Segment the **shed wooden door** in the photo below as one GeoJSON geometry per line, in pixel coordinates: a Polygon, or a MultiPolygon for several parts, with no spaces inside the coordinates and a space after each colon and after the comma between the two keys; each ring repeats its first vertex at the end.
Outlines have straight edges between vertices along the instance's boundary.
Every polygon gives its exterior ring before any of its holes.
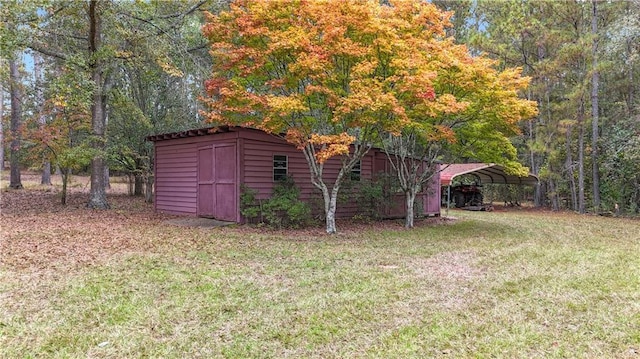
{"type": "Polygon", "coordinates": [[[223,144],[211,146],[198,148],[198,182],[197,205],[197,215],[201,217],[210,217],[222,220],[231,221],[236,221],[237,217],[236,170],[237,169],[236,148],[236,144],[223,144]]]}

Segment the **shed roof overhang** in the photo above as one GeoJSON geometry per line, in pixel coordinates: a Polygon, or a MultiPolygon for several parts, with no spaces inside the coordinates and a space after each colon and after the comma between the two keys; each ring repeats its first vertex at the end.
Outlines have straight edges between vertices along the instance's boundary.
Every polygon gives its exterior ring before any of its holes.
{"type": "Polygon", "coordinates": [[[217,133],[228,132],[234,127],[226,126],[219,126],[215,127],[208,127],[168,133],[152,135],[146,137],[146,140],[154,142],[159,141],[180,138],[202,136],[217,133]]]}
{"type": "Polygon", "coordinates": [[[539,182],[538,177],[532,174],[522,177],[506,173],[503,166],[491,163],[471,163],[467,164],[442,164],[443,169],[440,174],[441,186],[450,186],[454,178],[460,176],[468,174],[476,176],[483,183],[510,184],[535,185],[539,182]]]}

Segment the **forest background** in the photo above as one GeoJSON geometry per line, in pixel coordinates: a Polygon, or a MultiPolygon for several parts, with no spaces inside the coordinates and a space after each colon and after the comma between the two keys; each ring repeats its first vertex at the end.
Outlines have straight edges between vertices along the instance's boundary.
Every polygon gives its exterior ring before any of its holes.
{"type": "MultiPolygon", "coordinates": [[[[10,187],[21,188],[19,169],[24,168],[42,170],[42,183],[50,183],[51,170],[56,168],[65,176],[75,171],[88,171],[92,174],[89,206],[96,208],[109,207],[105,192],[109,170],[124,173],[131,177],[131,194],[151,193],[153,155],[152,144],[144,140],[147,135],[204,126],[200,98],[213,67],[208,44],[200,31],[205,19],[204,11],[216,13],[229,6],[227,1],[188,1],[177,2],[61,1],[6,1],[2,3],[0,90],[1,137],[0,167],[7,158],[12,165],[10,187]]],[[[499,68],[522,67],[523,75],[531,77],[531,83],[523,98],[538,102],[538,116],[521,123],[521,134],[511,139],[518,150],[519,160],[542,180],[533,194],[535,205],[558,209],[569,208],[579,212],[606,211],[637,213],[640,209],[640,7],[639,0],[609,2],[591,1],[530,1],[508,2],[486,1],[432,1],[441,8],[454,13],[447,34],[468,47],[473,55],[483,53],[499,61],[499,68]]],[[[443,159],[458,162],[473,162],[473,157],[443,159]]]]}

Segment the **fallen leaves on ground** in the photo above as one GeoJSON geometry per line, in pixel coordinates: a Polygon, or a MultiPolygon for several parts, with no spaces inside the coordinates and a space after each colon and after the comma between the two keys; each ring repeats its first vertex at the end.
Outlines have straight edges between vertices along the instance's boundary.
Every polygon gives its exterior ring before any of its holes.
{"type": "Polygon", "coordinates": [[[88,193],[84,187],[70,189],[67,206],[60,204],[60,196],[56,187],[40,186],[28,186],[22,190],[3,189],[0,202],[0,254],[0,264],[16,268],[29,268],[34,269],[63,264],[67,265],[90,264],[117,253],[145,250],[150,245],[139,240],[139,231],[161,224],[166,217],[153,212],[152,206],[145,203],[143,198],[129,196],[121,190],[121,186],[115,186],[108,196],[111,206],[110,210],[93,210],[86,207],[88,193]]]}
{"type": "MultiPolygon", "coordinates": [[[[59,185],[49,186],[37,185],[39,179],[36,174],[28,173],[22,177],[26,188],[20,190],[2,189],[0,201],[0,264],[17,269],[42,269],[54,266],[77,266],[97,264],[117,255],[135,252],[159,250],[165,242],[178,240],[183,241],[195,240],[191,232],[203,234],[215,230],[235,238],[252,237],[259,235],[279,234],[294,241],[317,240],[366,240],[366,231],[403,230],[403,220],[366,221],[338,220],[339,233],[335,236],[327,236],[322,223],[305,229],[279,230],[253,226],[234,226],[222,228],[186,228],[173,225],[169,222],[179,217],[155,213],[151,204],[146,204],[141,196],[128,196],[126,183],[113,183],[108,193],[110,210],[94,210],[86,207],[88,196],[87,177],[76,177],[69,191],[67,206],[60,204],[59,185]]],[[[415,226],[428,226],[447,223],[445,218],[416,219],[415,226]]]]}

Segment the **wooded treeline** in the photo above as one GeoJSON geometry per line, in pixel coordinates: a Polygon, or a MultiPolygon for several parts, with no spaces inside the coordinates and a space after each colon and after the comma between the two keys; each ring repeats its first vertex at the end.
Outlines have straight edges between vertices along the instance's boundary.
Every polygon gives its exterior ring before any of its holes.
{"type": "Polygon", "coordinates": [[[11,113],[11,132],[5,135],[5,143],[20,141],[20,145],[12,146],[12,173],[10,187],[21,187],[18,169],[22,167],[45,168],[49,162],[62,173],[64,185],[71,171],[85,170],[91,172],[91,193],[88,206],[94,208],[109,208],[105,190],[108,185],[109,169],[127,174],[132,180],[131,194],[144,193],[144,182],[152,183],[152,145],[144,140],[148,134],[200,127],[198,98],[205,78],[210,71],[211,63],[200,29],[203,10],[215,11],[224,3],[216,1],[78,1],[42,0],[38,1],[5,1],[2,6],[3,26],[1,30],[3,63],[22,70],[2,75],[2,90],[10,93],[23,108],[13,106],[5,113],[11,113]]]}
{"type": "Polygon", "coordinates": [[[581,212],[590,211],[621,211],[638,213],[640,200],[640,80],[640,0],[607,2],[603,1],[529,1],[507,2],[485,1],[436,1],[439,5],[456,12],[450,32],[477,52],[486,52],[506,66],[521,66],[524,74],[533,78],[525,97],[538,102],[539,116],[522,124],[522,135],[513,139],[523,164],[540,177],[542,183],[535,191],[535,204],[555,209],[568,208],[581,212]]]}
{"type": "MultiPolygon", "coordinates": [[[[229,6],[227,1],[203,0],[130,2],[126,1],[40,1],[4,1],[0,11],[3,26],[0,30],[1,69],[2,157],[12,161],[11,187],[20,188],[19,168],[43,169],[43,183],[47,182],[47,168],[58,169],[63,175],[80,170],[90,171],[92,178],[89,205],[96,208],[108,208],[105,192],[107,169],[128,174],[132,180],[132,195],[145,193],[145,183],[152,183],[152,146],[143,139],[146,135],[202,126],[200,97],[204,92],[204,81],[211,76],[212,63],[207,42],[200,32],[204,19],[203,10],[214,13],[229,6]]],[[[640,17],[640,0],[618,1],[527,1],[509,2],[462,0],[458,1],[433,1],[442,8],[456,12],[446,33],[468,46],[473,55],[483,53],[500,61],[500,68],[521,67],[524,75],[531,77],[531,84],[521,97],[538,102],[538,116],[520,124],[522,134],[511,139],[522,163],[542,179],[533,196],[536,205],[557,209],[568,208],[581,212],[602,211],[638,212],[640,208],[640,17]]]]}

